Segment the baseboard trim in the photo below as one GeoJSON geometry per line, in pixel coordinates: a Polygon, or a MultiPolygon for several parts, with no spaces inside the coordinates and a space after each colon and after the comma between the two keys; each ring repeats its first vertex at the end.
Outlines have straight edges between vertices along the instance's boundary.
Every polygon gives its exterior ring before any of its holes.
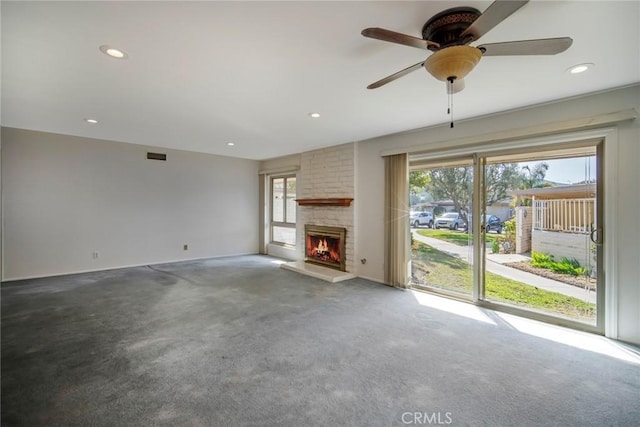
{"type": "Polygon", "coordinates": [[[372,278],[367,276],[360,275],[356,275],[357,278],[365,279],[366,280],[387,286],[389,286],[381,280],[372,278]]]}
{"type": "Polygon", "coordinates": [[[201,257],[185,259],[180,259],[150,262],[146,263],[125,265],[100,268],[95,269],[77,270],[69,272],[19,277],[11,278],[3,278],[2,283],[25,280],[29,280],[53,277],[58,277],[79,274],[122,269],[131,268],[142,267],[150,265],[157,265],[174,263],[194,261],[209,259],[215,259],[238,256],[257,255],[261,255],[257,252],[249,252],[245,253],[240,253],[201,257]]]}

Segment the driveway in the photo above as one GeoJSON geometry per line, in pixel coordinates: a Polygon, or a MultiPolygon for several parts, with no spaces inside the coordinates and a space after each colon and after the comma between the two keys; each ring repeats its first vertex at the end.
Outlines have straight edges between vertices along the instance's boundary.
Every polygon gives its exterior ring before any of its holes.
{"type": "MultiPolygon", "coordinates": [[[[596,302],[596,293],[558,281],[538,276],[534,274],[503,265],[503,263],[514,262],[530,259],[521,255],[487,254],[486,259],[486,270],[492,273],[542,289],[577,298],[584,301],[595,304],[596,302]]],[[[415,240],[428,244],[436,249],[471,263],[473,255],[470,246],[461,246],[434,238],[422,236],[416,232],[418,230],[412,230],[412,234],[415,240]]]]}

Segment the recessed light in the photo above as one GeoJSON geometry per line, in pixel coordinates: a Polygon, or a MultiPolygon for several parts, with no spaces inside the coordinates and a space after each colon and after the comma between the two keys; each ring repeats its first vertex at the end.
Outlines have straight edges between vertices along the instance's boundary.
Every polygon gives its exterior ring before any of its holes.
{"type": "Polygon", "coordinates": [[[99,122],[96,119],[88,118],[83,119],[88,123],[92,124],[96,124],[99,122]]]}
{"type": "Polygon", "coordinates": [[[229,147],[236,145],[232,142],[229,142],[225,145],[229,146],[231,146],[229,147]]]}
{"type": "Polygon", "coordinates": [[[316,112],[311,112],[313,113],[308,113],[309,117],[314,118],[319,118],[320,116],[320,114],[316,112]]]}
{"type": "Polygon", "coordinates": [[[123,51],[116,48],[107,45],[103,45],[99,47],[100,51],[109,56],[118,59],[127,59],[128,57],[127,53],[123,51]]]}
{"type": "Polygon", "coordinates": [[[577,74],[582,73],[593,67],[595,65],[592,63],[582,63],[584,64],[579,64],[571,67],[566,71],[570,73],[571,74],[577,74]]]}

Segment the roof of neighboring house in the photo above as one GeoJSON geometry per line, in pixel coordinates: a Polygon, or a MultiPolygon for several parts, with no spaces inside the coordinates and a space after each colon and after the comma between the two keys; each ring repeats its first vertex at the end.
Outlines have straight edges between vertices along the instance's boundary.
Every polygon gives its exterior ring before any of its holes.
{"type": "Polygon", "coordinates": [[[453,207],[454,205],[453,201],[449,200],[440,200],[438,201],[424,202],[413,206],[423,206],[427,208],[432,208],[440,206],[443,207],[453,207]]]}
{"type": "Polygon", "coordinates": [[[511,197],[507,197],[509,198],[506,198],[494,201],[491,205],[492,206],[508,206],[512,203],[513,199],[511,197]]]}
{"type": "Polygon", "coordinates": [[[596,183],[588,183],[586,184],[582,184],[566,185],[554,187],[533,188],[531,189],[517,190],[512,193],[520,197],[535,197],[538,199],[587,198],[595,197],[596,191],[596,183]]]}

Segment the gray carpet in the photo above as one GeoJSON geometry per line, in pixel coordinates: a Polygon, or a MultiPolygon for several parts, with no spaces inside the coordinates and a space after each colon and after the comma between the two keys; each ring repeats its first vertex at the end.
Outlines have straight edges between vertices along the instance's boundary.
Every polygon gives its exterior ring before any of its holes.
{"type": "Polygon", "coordinates": [[[315,426],[372,426],[444,424],[452,425],[497,426],[555,425],[560,426],[620,425],[637,426],[640,422],[640,365],[518,332],[496,316],[494,325],[418,304],[413,294],[359,279],[332,284],[280,269],[272,257],[244,256],[6,283],[2,284],[1,369],[2,426],[71,425],[315,426]]]}

